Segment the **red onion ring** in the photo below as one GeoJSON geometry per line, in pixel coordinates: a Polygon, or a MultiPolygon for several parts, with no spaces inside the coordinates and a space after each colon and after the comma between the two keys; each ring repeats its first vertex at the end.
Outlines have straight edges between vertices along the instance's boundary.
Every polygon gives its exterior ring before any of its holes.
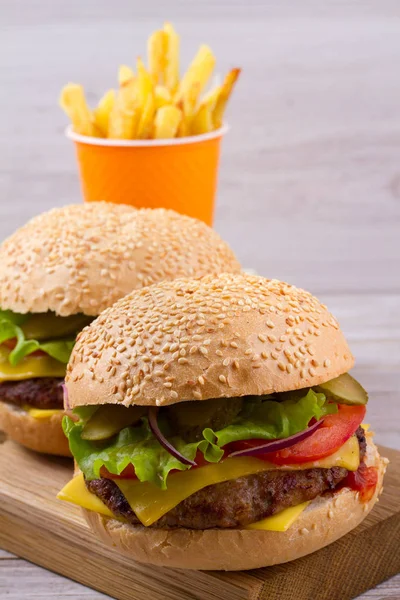
{"type": "Polygon", "coordinates": [[[165,438],[160,429],[158,425],[157,419],[158,409],[157,407],[150,407],[148,414],[149,424],[151,430],[153,434],[157,439],[163,448],[178,460],[184,464],[194,467],[197,466],[196,462],[192,461],[188,459],[184,456],[165,438]]]}
{"type": "Polygon", "coordinates": [[[63,400],[64,408],[68,410],[70,409],[70,407],[68,395],[68,391],[66,387],[65,381],[64,381],[58,385],[63,389],[63,400]]]}
{"type": "Polygon", "coordinates": [[[255,456],[259,454],[264,454],[281,450],[291,446],[307,438],[315,432],[323,423],[323,419],[321,419],[303,431],[284,439],[275,440],[271,441],[267,441],[259,446],[245,449],[230,453],[226,458],[242,456],[255,456]]]}

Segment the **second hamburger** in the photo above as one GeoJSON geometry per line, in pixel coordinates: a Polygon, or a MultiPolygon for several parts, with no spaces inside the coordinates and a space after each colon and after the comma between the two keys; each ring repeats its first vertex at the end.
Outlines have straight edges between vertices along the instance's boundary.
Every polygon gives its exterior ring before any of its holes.
{"type": "Polygon", "coordinates": [[[224,271],[239,271],[240,267],[233,253],[214,231],[199,221],[167,210],[135,209],[129,206],[103,203],[89,203],[56,209],[33,218],[0,245],[0,428],[16,441],[36,451],[59,455],[69,455],[68,444],[60,426],[63,415],[63,384],[66,367],[78,332],[103,310],[132,290],[157,282],[183,276],[196,276],[224,271]]]}

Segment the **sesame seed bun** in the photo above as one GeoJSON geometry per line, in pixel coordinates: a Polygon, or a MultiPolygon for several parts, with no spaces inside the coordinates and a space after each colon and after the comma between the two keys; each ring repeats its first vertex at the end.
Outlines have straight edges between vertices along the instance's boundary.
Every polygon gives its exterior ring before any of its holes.
{"type": "Polygon", "coordinates": [[[0,401],[0,430],[7,434],[11,439],[32,450],[42,453],[60,456],[71,456],[69,448],[68,441],[63,432],[61,424],[64,413],[55,414],[47,419],[37,419],[30,416],[28,412],[14,405],[0,401]]]}
{"type": "Polygon", "coordinates": [[[3,242],[0,248],[0,308],[22,313],[52,311],[63,316],[79,313],[95,316],[132,290],[163,280],[204,275],[210,273],[240,272],[240,266],[231,250],[212,229],[200,221],[163,209],[136,209],[129,206],[95,202],[54,209],[34,218],[3,242]]]}
{"type": "Polygon", "coordinates": [[[282,392],[317,385],[348,371],[353,365],[354,360],[337,322],[324,305],[309,293],[283,282],[242,274],[223,274],[219,276],[207,276],[197,280],[179,280],[159,284],[130,294],[106,311],[79,335],[67,369],[67,383],[70,407],[118,402],[124,405],[169,405],[184,401],[282,392]]]}
{"type": "Polygon", "coordinates": [[[375,493],[369,502],[363,503],[358,493],[346,487],[333,494],[321,496],[312,501],[291,527],[285,532],[238,529],[227,529],[191,530],[182,528],[167,530],[131,525],[82,509],[89,525],[95,534],[104,542],[119,552],[137,561],[166,567],[208,570],[238,570],[258,568],[291,561],[311,553],[335,541],[353,529],[363,521],[372,509],[382,489],[382,481],[388,460],[380,457],[377,448],[369,438],[367,453],[367,464],[378,468],[379,477],[375,493]]]}

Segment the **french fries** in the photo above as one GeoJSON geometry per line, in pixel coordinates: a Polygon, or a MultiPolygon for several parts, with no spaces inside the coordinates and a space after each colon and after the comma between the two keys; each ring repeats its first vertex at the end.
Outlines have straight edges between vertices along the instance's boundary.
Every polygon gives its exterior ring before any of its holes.
{"type": "Polygon", "coordinates": [[[168,139],[176,137],[179,125],[182,118],[182,113],[176,106],[170,105],[162,107],[157,111],[154,122],[154,139],[168,139]]]}
{"type": "Polygon", "coordinates": [[[72,123],[74,131],[82,135],[91,136],[97,136],[102,137],[100,132],[95,127],[92,114],[86,102],[84,91],[82,86],[74,83],[70,83],[65,86],[61,92],[59,102],[62,109],[66,112],[72,123]]]}
{"type": "Polygon", "coordinates": [[[199,108],[191,123],[190,133],[193,135],[198,135],[211,132],[213,129],[213,120],[212,111],[209,105],[203,103],[199,108]]]}
{"type": "Polygon", "coordinates": [[[157,109],[165,105],[171,104],[172,102],[172,97],[168,89],[164,86],[156,86],[155,89],[155,101],[156,107],[157,109]]]}
{"type": "Polygon", "coordinates": [[[165,62],[164,83],[171,94],[174,94],[179,84],[179,75],[180,63],[179,59],[180,47],[180,38],[170,23],[164,23],[165,41],[165,62]]]}
{"type": "Polygon", "coordinates": [[[200,94],[208,81],[214,69],[216,60],[210,48],[203,44],[199,49],[196,55],[179,85],[175,100],[176,103],[184,99],[185,95],[189,94],[194,84],[196,84],[198,90],[198,94],[200,94]]]}
{"type": "Polygon", "coordinates": [[[136,93],[137,83],[134,79],[130,79],[121,86],[116,100],[110,113],[109,120],[108,137],[114,139],[134,139],[137,133],[140,117],[140,113],[136,99],[136,93]]]}
{"type": "Polygon", "coordinates": [[[118,90],[111,89],[106,92],[92,111],[88,106],[82,86],[71,83],[65,86],[61,92],[59,103],[70,119],[74,131],[86,136],[116,139],[158,139],[199,135],[211,132],[222,126],[226,107],[240,73],[240,68],[233,68],[226,76],[222,84],[214,87],[204,94],[204,90],[209,86],[210,79],[215,67],[216,59],[210,47],[202,44],[181,80],[180,78],[180,37],[170,23],[166,22],[162,28],[153,32],[147,40],[147,66],[140,57],[136,62],[135,71],[130,65],[120,65],[118,72],[118,90]]]}
{"type": "Polygon", "coordinates": [[[230,71],[227,75],[222,85],[221,90],[218,96],[213,113],[213,120],[215,128],[220,128],[223,123],[223,117],[226,107],[227,103],[232,92],[235,84],[239,76],[241,71],[238,67],[230,71]]]}
{"type": "Polygon", "coordinates": [[[115,90],[110,88],[104,95],[99,102],[97,107],[93,113],[94,122],[97,127],[102,133],[104,137],[107,137],[108,132],[109,128],[109,124],[110,114],[113,108],[115,101],[115,90]]]}
{"type": "Polygon", "coordinates": [[[136,100],[137,104],[141,110],[144,110],[149,94],[153,94],[153,84],[152,79],[143,62],[140,56],[137,60],[137,81],[136,100]]]}
{"type": "Polygon", "coordinates": [[[156,108],[155,105],[155,101],[153,92],[149,92],[148,96],[139,121],[137,136],[138,139],[150,139],[151,135],[154,117],[156,108]]]}
{"type": "Polygon", "coordinates": [[[134,79],[134,73],[132,69],[128,66],[126,65],[120,65],[118,73],[118,82],[120,86],[121,86],[128,82],[129,80],[134,79]]]}
{"type": "Polygon", "coordinates": [[[166,49],[167,37],[164,31],[160,30],[155,32],[149,37],[147,50],[148,54],[148,64],[149,72],[152,78],[154,85],[164,84],[165,80],[165,69],[166,59],[165,61],[166,53],[166,49]]]}

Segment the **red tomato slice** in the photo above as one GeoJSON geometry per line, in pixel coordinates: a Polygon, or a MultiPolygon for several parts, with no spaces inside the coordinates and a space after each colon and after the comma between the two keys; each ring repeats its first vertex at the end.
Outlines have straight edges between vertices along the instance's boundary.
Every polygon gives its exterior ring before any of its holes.
{"type": "Polygon", "coordinates": [[[342,483],[342,487],[349,487],[360,492],[360,497],[363,502],[367,502],[373,497],[378,480],[378,470],[374,467],[367,467],[365,463],[361,463],[358,470],[354,472],[349,472],[345,479],[342,483]]]}
{"type": "Polygon", "coordinates": [[[130,464],[124,469],[120,475],[118,475],[111,473],[103,466],[100,470],[100,477],[102,478],[115,479],[137,479],[133,465],[130,464]]]}
{"type": "MultiPolygon", "coordinates": [[[[288,448],[275,452],[266,453],[262,455],[257,455],[257,458],[279,465],[312,462],[326,457],[332,454],[342,446],[355,432],[363,420],[366,412],[366,406],[353,406],[340,404],[338,407],[338,413],[326,416],[321,427],[315,431],[312,435],[304,440],[299,442],[288,448]]],[[[261,440],[249,440],[235,443],[235,450],[246,449],[260,445],[261,440]]]]}
{"type": "Polygon", "coordinates": [[[3,345],[9,349],[11,350],[15,348],[17,341],[15,338],[14,339],[10,339],[3,342],[3,345]]]}
{"type": "MultiPolygon", "coordinates": [[[[118,475],[111,473],[103,466],[100,470],[100,478],[117,479],[137,479],[133,465],[128,465],[122,472],[120,475],[118,475]]],[[[198,451],[195,458],[196,466],[195,468],[204,466],[210,464],[204,457],[201,451],[198,451]]],[[[171,474],[177,471],[175,469],[170,471],[170,475],[171,474]]]]}

